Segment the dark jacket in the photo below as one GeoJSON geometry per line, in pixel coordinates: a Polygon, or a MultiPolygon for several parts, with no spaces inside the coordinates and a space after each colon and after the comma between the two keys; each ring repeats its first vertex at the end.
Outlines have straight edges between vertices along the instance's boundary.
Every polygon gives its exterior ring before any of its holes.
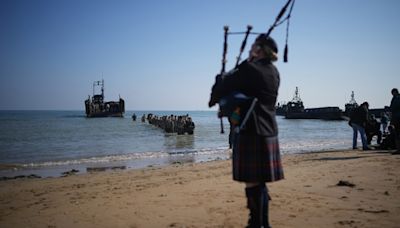
{"type": "Polygon", "coordinates": [[[390,108],[390,109],[392,113],[392,118],[399,120],[400,120],[400,95],[397,95],[393,96],[391,101],[390,108]]]}
{"type": "Polygon", "coordinates": [[[359,106],[353,111],[350,117],[350,123],[353,123],[365,128],[368,120],[368,110],[367,108],[363,106],[359,106]]]}
{"type": "Polygon", "coordinates": [[[240,92],[250,97],[256,97],[258,100],[254,113],[250,118],[245,128],[241,134],[268,136],[276,136],[278,131],[275,114],[275,106],[277,98],[280,79],[279,73],[276,67],[267,59],[263,59],[256,62],[249,62],[245,61],[236,69],[229,73],[221,80],[218,79],[212,90],[211,101],[217,101],[233,92],[240,92]]]}

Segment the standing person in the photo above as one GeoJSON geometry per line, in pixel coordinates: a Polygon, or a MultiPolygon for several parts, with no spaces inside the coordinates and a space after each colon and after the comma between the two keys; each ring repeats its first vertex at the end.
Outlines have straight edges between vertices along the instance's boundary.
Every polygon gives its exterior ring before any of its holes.
{"type": "Polygon", "coordinates": [[[367,124],[368,118],[368,109],[369,105],[368,102],[364,102],[358,107],[353,111],[350,117],[350,121],[349,123],[350,125],[353,129],[353,149],[357,149],[357,145],[358,131],[360,134],[361,140],[362,142],[363,150],[369,150],[367,143],[366,133],[365,129],[367,124]]]}
{"type": "MultiPolygon", "coordinates": [[[[284,178],[280,155],[278,137],[278,130],[275,113],[275,107],[280,80],[279,72],[272,62],[276,61],[278,49],[274,40],[264,34],[260,34],[256,39],[251,48],[248,60],[240,64],[237,69],[230,72],[222,78],[218,75],[216,82],[213,87],[209,106],[211,107],[217,103],[221,98],[236,92],[240,92],[247,96],[259,99],[250,118],[246,123],[245,129],[235,133],[233,144],[232,164],[233,180],[245,183],[245,192],[247,199],[247,206],[250,211],[248,227],[269,227],[268,214],[268,206],[270,198],[267,190],[266,182],[272,182],[280,180],[284,178]]],[[[241,113],[246,114],[242,110],[241,113]]]]}
{"type": "Polygon", "coordinates": [[[396,146],[397,149],[396,154],[400,154],[400,96],[399,92],[397,88],[393,88],[391,91],[392,95],[393,95],[390,106],[391,114],[391,125],[393,125],[395,129],[394,130],[396,134],[395,136],[396,146]]]}

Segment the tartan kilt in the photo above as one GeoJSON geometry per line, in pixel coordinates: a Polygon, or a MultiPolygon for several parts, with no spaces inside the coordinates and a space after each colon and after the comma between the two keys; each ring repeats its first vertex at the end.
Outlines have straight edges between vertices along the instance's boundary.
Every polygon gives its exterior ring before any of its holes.
{"type": "Polygon", "coordinates": [[[284,176],[279,147],[278,137],[268,137],[256,135],[252,135],[236,134],[234,142],[232,158],[233,178],[234,180],[244,182],[272,182],[284,179],[284,176]]]}

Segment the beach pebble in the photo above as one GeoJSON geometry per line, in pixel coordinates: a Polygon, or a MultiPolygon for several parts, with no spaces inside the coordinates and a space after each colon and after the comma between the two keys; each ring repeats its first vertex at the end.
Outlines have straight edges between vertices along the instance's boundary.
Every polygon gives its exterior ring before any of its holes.
{"type": "Polygon", "coordinates": [[[72,170],[64,172],[63,171],[62,176],[66,177],[64,176],[74,175],[74,174],[79,172],[79,170],[74,169],[70,169],[72,170]]]}
{"type": "Polygon", "coordinates": [[[351,187],[355,187],[356,185],[348,181],[345,181],[341,180],[335,185],[338,186],[344,186],[351,187]]]}

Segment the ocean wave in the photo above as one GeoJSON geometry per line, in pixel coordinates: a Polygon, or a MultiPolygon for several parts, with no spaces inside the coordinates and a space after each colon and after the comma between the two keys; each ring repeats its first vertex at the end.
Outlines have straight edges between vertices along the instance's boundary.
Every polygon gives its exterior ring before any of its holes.
{"type": "Polygon", "coordinates": [[[185,156],[189,155],[194,156],[199,155],[197,156],[216,155],[226,153],[228,149],[226,148],[206,148],[208,149],[190,150],[175,150],[169,151],[147,152],[135,153],[116,155],[111,155],[94,157],[86,158],[75,159],[59,161],[33,162],[31,163],[21,164],[20,167],[27,168],[35,168],[55,166],[66,166],[88,164],[111,163],[122,162],[145,159],[153,159],[169,157],[185,156]]]}

